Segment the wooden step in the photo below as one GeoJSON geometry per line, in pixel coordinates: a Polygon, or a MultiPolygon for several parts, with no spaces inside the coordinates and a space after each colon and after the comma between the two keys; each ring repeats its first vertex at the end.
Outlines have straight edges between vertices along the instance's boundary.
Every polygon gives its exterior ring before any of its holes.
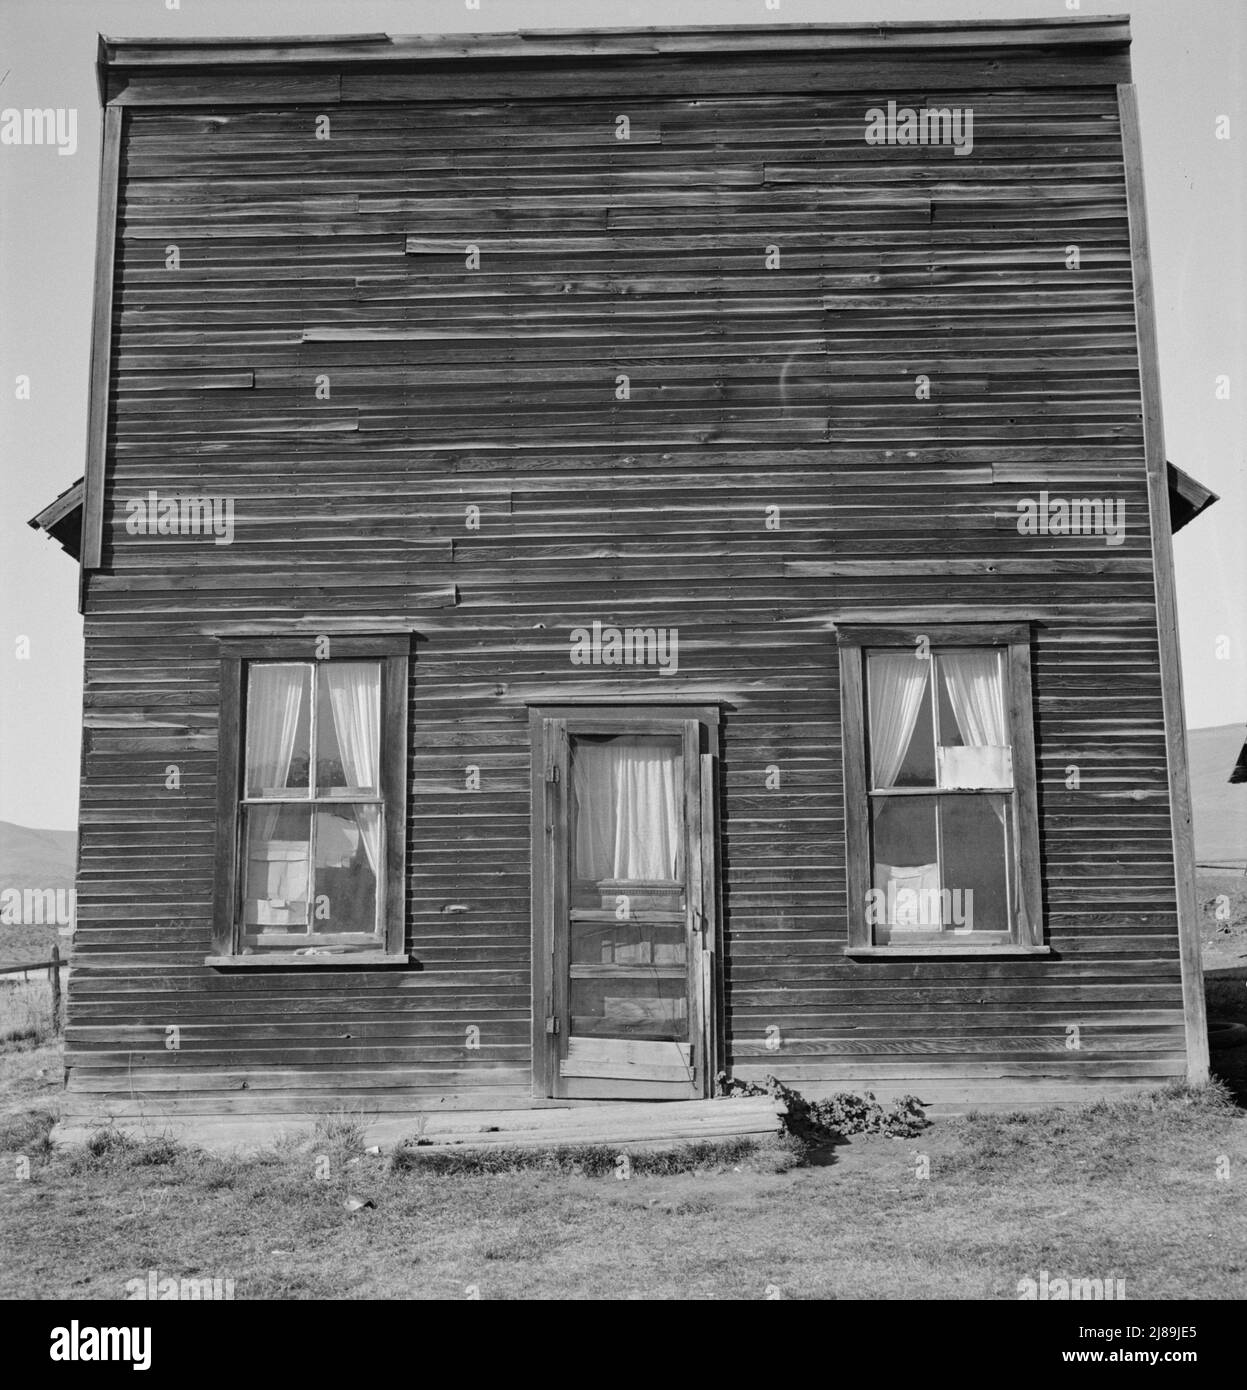
{"type": "MultiPolygon", "coordinates": [[[[786,1107],[767,1096],[674,1102],[603,1102],[598,1104],[510,1110],[409,1113],[379,1117],[361,1116],[365,1146],[378,1145],[384,1150],[419,1140],[426,1149],[618,1145],[622,1148],[653,1148],[676,1143],[737,1137],[764,1137],[778,1133],[786,1107]]],[[[101,1128],[110,1127],[136,1138],[165,1138],[214,1152],[253,1152],[290,1135],[310,1139],[320,1115],[310,1112],[252,1116],[170,1114],[165,1106],[131,1103],[126,1107],[90,1105],[86,1096],[67,1108],[51,1137],[56,1144],[82,1144],[101,1128]]]]}

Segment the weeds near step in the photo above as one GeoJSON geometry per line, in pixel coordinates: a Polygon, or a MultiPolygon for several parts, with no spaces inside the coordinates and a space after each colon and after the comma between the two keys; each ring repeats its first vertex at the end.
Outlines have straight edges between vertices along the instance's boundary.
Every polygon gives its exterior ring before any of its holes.
{"type": "Polygon", "coordinates": [[[738,1081],[721,1072],[716,1079],[716,1095],[722,1098],[768,1096],[785,1106],[784,1129],[797,1140],[811,1145],[827,1145],[857,1134],[875,1134],[901,1138],[913,1137],[928,1126],[923,1104],[913,1095],[905,1095],[884,1107],[869,1090],[863,1094],[840,1092],[820,1100],[811,1101],[773,1076],[767,1076],[763,1083],[738,1081]]]}

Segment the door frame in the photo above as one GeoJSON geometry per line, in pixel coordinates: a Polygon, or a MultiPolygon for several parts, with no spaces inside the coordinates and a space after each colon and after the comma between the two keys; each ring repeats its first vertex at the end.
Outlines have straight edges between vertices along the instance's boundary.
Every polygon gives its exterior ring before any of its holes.
{"type": "MultiPolygon", "coordinates": [[[[566,766],[567,733],[626,733],[660,725],[665,733],[684,733],[686,822],[689,846],[700,845],[700,854],[689,853],[687,893],[694,920],[695,959],[688,961],[697,1013],[690,1012],[690,1039],[694,1048],[695,1095],[709,1097],[723,1057],[723,1011],[721,899],[718,834],[718,776],[720,712],[717,705],[644,702],[615,697],[565,704],[529,705],[531,768],[532,1085],[534,1098],[555,1098],[558,1088],[559,1035],[548,1030],[548,1020],[560,1017],[566,983],[558,967],[558,923],[567,917],[566,874],[553,874],[554,845],[566,842],[565,795],[554,793],[553,769],[566,766]],[[695,751],[699,763],[695,775],[688,764],[688,753],[695,751]]],[[[631,1083],[621,1083],[622,1094],[631,1083]]]]}

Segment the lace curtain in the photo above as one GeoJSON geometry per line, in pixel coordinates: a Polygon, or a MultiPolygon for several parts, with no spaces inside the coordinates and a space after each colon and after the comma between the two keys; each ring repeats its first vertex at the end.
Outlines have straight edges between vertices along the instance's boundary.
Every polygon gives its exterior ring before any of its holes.
{"type": "MultiPolygon", "coordinates": [[[[375,796],[379,787],[380,701],[380,672],[377,663],[332,662],[319,668],[323,694],[327,694],[347,784],[375,796]]],[[[380,816],[371,807],[356,807],[356,817],[369,863],[375,875],[379,865],[381,825],[380,816]]]]}
{"type": "Polygon", "coordinates": [[[591,880],[683,880],[681,799],[682,759],[678,748],[657,736],[620,736],[599,744],[578,739],[572,757],[572,787],[575,806],[575,876],[591,880]]]}
{"type": "Polygon", "coordinates": [[[879,651],[871,652],[868,659],[871,761],[873,785],[877,788],[893,787],[909,748],[926,693],[931,663],[917,658],[910,650],[893,652],[879,651]]]}

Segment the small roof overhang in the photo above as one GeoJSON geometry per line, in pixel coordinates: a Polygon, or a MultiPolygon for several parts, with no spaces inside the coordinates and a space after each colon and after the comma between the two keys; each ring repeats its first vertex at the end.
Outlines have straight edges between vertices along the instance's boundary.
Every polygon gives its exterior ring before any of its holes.
{"type": "Polygon", "coordinates": [[[1167,473],[1171,526],[1171,530],[1174,534],[1219,499],[1217,495],[1172,463],[1167,462],[1167,473]]]}
{"type": "Polygon", "coordinates": [[[43,531],[62,546],[74,559],[80,559],[84,488],[84,479],[79,479],[26,523],[32,528],[43,531]]]}

